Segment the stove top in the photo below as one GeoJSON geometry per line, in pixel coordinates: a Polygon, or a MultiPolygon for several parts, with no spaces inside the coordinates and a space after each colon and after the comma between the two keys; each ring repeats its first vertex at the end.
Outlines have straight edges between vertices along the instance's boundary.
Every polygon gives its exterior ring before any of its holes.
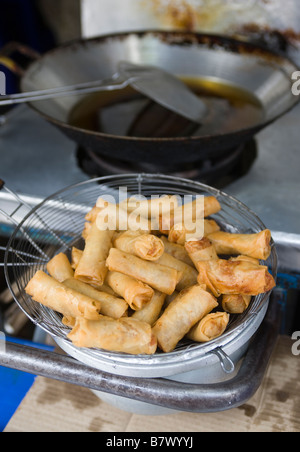
{"type": "Polygon", "coordinates": [[[112,158],[101,156],[88,149],[79,148],[76,153],[78,166],[90,177],[107,176],[114,174],[149,173],[159,173],[171,176],[195,180],[208,185],[212,185],[216,188],[221,189],[227,186],[232,182],[237,180],[245,175],[251,168],[257,156],[257,146],[255,140],[252,140],[231,150],[225,155],[209,159],[201,159],[195,162],[177,165],[171,164],[158,167],[157,165],[145,162],[127,162],[112,158]]]}

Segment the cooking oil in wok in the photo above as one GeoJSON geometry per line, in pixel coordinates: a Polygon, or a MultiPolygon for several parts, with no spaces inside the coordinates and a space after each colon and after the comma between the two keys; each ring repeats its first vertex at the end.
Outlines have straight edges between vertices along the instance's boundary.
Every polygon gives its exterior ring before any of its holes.
{"type": "Polygon", "coordinates": [[[233,133],[239,130],[254,127],[264,120],[264,110],[262,104],[252,93],[222,81],[194,78],[183,78],[182,80],[207,104],[207,114],[200,126],[172,112],[143,96],[130,87],[120,90],[98,93],[84,97],[81,101],[76,104],[71,113],[69,119],[70,124],[85,130],[119,136],[145,137],[149,138],[189,136],[207,136],[233,133]]]}

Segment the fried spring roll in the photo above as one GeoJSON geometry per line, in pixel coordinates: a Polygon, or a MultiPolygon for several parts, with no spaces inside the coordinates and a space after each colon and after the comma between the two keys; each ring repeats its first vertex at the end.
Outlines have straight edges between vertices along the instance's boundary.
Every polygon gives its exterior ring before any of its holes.
{"type": "Polygon", "coordinates": [[[218,224],[215,220],[211,220],[205,219],[204,222],[204,237],[206,237],[213,233],[218,231],[220,230],[220,226],[218,224]]]}
{"type": "Polygon", "coordinates": [[[181,276],[176,270],[153,262],[146,261],[130,254],[121,251],[113,247],[110,251],[107,261],[107,265],[110,271],[116,271],[132,277],[139,281],[141,281],[158,291],[169,295],[173,293],[181,276]]]}
{"type": "Polygon", "coordinates": [[[117,231],[125,231],[129,230],[134,231],[142,231],[146,233],[151,233],[151,221],[134,212],[130,213],[122,209],[119,205],[115,204],[108,203],[101,198],[99,198],[97,202],[97,206],[93,215],[93,220],[96,216],[96,222],[99,229],[107,229],[117,231]]]}
{"type": "Polygon", "coordinates": [[[216,197],[212,196],[208,196],[204,198],[204,217],[206,218],[219,212],[220,212],[221,208],[221,206],[219,202],[216,197]]]}
{"type": "Polygon", "coordinates": [[[160,231],[164,234],[168,235],[169,231],[177,225],[183,225],[186,229],[190,230],[195,228],[195,223],[200,221],[204,219],[204,197],[199,197],[192,202],[184,204],[178,207],[172,212],[168,215],[164,214],[160,215],[159,221],[159,225],[160,231]]]}
{"type": "Polygon", "coordinates": [[[150,302],[154,294],[154,290],[149,286],[140,281],[139,281],[132,277],[118,272],[109,271],[107,275],[106,282],[113,290],[116,293],[121,296],[134,311],[141,310],[144,306],[150,302]]]}
{"type": "Polygon", "coordinates": [[[165,251],[167,253],[171,255],[177,259],[193,267],[193,263],[184,247],[185,246],[180,245],[176,243],[169,242],[169,241],[166,236],[162,236],[160,237],[164,245],[165,251]]]}
{"type": "Polygon", "coordinates": [[[174,350],[179,341],[190,331],[192,327],[215,308],[218,306],[218,303],[212,295],[199,286],[195,285],[181,292],[176,299],[171,302],[162,315],[157,321],[152,329],[157,338],[159,348],[166,352],[170,352],[174,350]]]}
{"type": "Polygon", "coordinates": [[[49,261],[47,265],[47,270],[50,275],[51,276],[58,281],[61,282],[74,276],[74,270],[73,270],[68,258],[64,253],[59,253],[59,254],[49,261]]]}
{"type": "Polygon", "coordinates": [[[157,342],[155,337],[152,333],[151,327],[149,324],[130,318],[124,318],[117,320],[107,317],[103,317],[97,321],[87,321],[84,319],[77,319],[75,327],[68,336],[75,346],[82,348],[97,348],[109,351],[136,355],[143,354],[155,354],[157,347],[157,342]]]}
{"type": "Polygon", "coordinates": [[[231,257],[229,260],[233,262],[240,261],[250,262],[251,263],[256,265],[260,265],[260,260],[258,259],[253,258],[248,256],[242,255],[235,257],[231,257]]]}
{"type": "Polygon", "coordinates": [[[73,328],[75,327],[76,322],[76,318],[72,317],[68,317],[64,316],[62,320],[63,325],[64,325],[72,329],[73,328]]]}
{"type": "Polygon", "coordinates": [[[88,236],[90,231],[91,231],[92,224],[88,222],[85,222],[85,224],[84,228],[82,232],[82,237],[85,241],[86,240],[88,236]]]}
{"type": "Polygon", "coordinates": [[[214,246],[207,237],[201,240],[197,241],[189,241],[185,243],[185,248],[190,258],[193,262],[199,272],[198,263],[202,261],[213,260],[219,259],[214,246]]]}
{"type": "Polygon", "coordinates": [[[198,281],[199,284],[206,284],[208,289],[216,296],[218,297],[222,294],[230,295],[231,294],[241,294],[255,296],[269,291],[274,288],[276,284],[274,279],[268,271],[268,267],[259,265],[253,262],[243,260],[229,261],[221,259],[216,260],[204,261],[198,262],[198,268],[199,272],[198,281]]]}
{"type": "Polygon", "coordinates": [[[144,306],[141,310],[137,311],[134,312],[131,317],[136,319],[147,323],[149,323],[152,327],[159,317],[163,307],[166,298],[166,294],[165,294],[155,291],[155,292],[150,302],[144,306]]]}
{"type": "Polygon", "coordinates": [[[85,217],[85,219],[87,222],[94,223],[96,220],[98,215],[102,210],[103,209],[99,208],[95,205],[85,217]]]}
{"type": "Polygon", "coordinates": [[[180,245],[184,246],[187,241],[192,240],[199,240],[207,236],[212,233],[220,230],[219,226],[215,220],[210,220],[204,219],[204,226],[202,234],[197,234],[195,229],[188,231],[185,227],[180,224],[177,224],[172,227],[169,233],[168,238],[169,242],[174,243],[180,244],[180,245]]]}
{"type": "Polygon", "coordinates": [[[229,313],[219,312],[209,314],[205,317],[193,327],[187,335],[188,338],[193,341],[203,343],[209,342],[221,336],[225,331],[228,325],[230,318],[229,313]]]}
{"type": "MultiPolygon", "coordinates": [[[[83,251],[73,247],[72,250],[72,259],[71,264],[73,269],[76,270],[77,267],[83,252],[83,251]]],[[[104,292],[115,296],[117,295],[108,285],[104,283],[101,287],[101,292],[104,292]]],[[[95,286],[94,288],[98,289],[99,291],[99,287],[95,286]]],[[[91,285],[90,283],[91,287],[93,287],[92,283],[91,285]]]]}
{"type": "Polygon", "coordinates": [[[38,271],[28,284],[25,290],[27,294],[31,296],[33,300],[57,312],[62,314],[66,317],[71,317],[75,318],[79,317],[83,317],[89,320],[96,320],[100,318],[101,304],[100,302],[67,287],[42,271],[38,271]]]}
{"type": "Polygon", "coordinates": [[[79,248],[73,247],[71,253],[71,265],[74,270],[77,268],[83,253],[83,251],[78,249],[79,248]]]}
{"type": "Polygon", "coordinates": [[[247,295],[238,294],[234,295],[223,295],[222,298],[222,307],[227,313],[232,314],[240,314],[244,313],[249,306],[252,298],[251,295],[247,295]]]}
{"type": "Polygon", "coordinates": [[[117,239],[114,242],[114,246],[120,250],[136,256],[149,261],[156,261],[163,255],[164,251],[164,245],[161,239],[151,234],[142,234],[138,232],[131,231],[127,231],[117,237],[117,239]]]}
{"type": "Polygon", "coordinates": [[[176,286],[176,290],[180,292],[188,287],[195,285],[197,282],[198,273],[195,268],[179,260],[167,253],[164,253],[161,258],[156,261],[158,264],[175,269],[182,274],[181,278],[176,286]]]}
{"type": "Polygon", "coordinates": [[[91,298],[100,302],[101,306],[100,313],[105,316],[111,317],[117,319],[127,315],[128,309],[128,304],[122,299],[109,294],[98,290],[87,284],[72,278],[63,282],[66,286],[91,298]]]}
{"type": "Polygon", "coordinates": [[[265,260],[270,256],[271,250],[271,230],[265,230],[255,234],[233,234],[221,231],[210,234],[209,238],[216,248],[217,254],[222,255],[237,255],[241,254],[258,259],[265,260]]]}
{"type": "Polygon", "coordinates": [[[175,209],[170,215],[161,215],[159,221],[159,226],[162,233],[167,235],[174,226],[178,224],[189,225],[194,225],[196,220],[201,220],[219,212],[221,210],[221,206],[219,202],[215,197],[211,196],[212,197],[199,197],[191,203],[184,204],[175,209]]]}
{"type": "Polygon", "coordinates": [[[146,218],[151,219],[157,218],[161,215],[164,215],[175,210],[178,206],[178,200],[176,196],[167,195],[161,197],[153,198],[149,200],[139,200],[138,198],[132,197],[121,203],[120,202],[120,207],[126,210],[130,213],[138,209],[139,214],[146,218]]]}
{"type": "Polygon", "coordinates": [[[108,230],[104,231],[99,230],[96,223],[93,223],[90,231],[85,243],[85,247],[75,272],[75,279],[81,280],[83,282],[92,284],[100,288],[104,283],[107,272],[106,261],[109,251],[112,246],[112,238],[113,232],[108,230]]]}

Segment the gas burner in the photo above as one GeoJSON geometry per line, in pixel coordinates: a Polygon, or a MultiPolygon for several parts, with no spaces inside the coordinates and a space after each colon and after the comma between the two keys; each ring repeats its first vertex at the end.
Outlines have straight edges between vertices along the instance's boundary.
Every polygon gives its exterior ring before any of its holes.
{"type": "Polygon", "coordinates": [[[207,184],[212,185],[217,188],[223,188],[230,183],[245,175],[249,171],[257,156],[257,142],[253,139],[233,150],[224,156],[216,158],[201,160],[190,163],[173,166],[159,166],[155,164],[140,162],[129,162],[98,155],[94,152],[88,149],[78,148],[77,155],[78,165],[85,173],[91,177],[107,176],[117,174],[140,173],[140,172],[153,173],[160,173],[195,180],[207,184]]]}

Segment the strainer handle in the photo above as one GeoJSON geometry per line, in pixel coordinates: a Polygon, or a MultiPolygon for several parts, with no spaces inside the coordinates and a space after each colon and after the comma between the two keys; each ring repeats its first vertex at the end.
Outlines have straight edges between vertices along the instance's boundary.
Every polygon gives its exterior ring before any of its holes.
{"type": "Polygon", "coordinates": [[[179,411],[203,413],[223,411],[243,405],[255,394],[262,382],[279,333],[281,324],[280,301],[274,297],[272,301],[267,315],[261,327],[255,335],[238,373],[234,378],[228,381],[216,384],[189,384],[163,379],[132,378],[109,374],[82,364],[74,359],[64,355],[7,343],[6,350],[0,345],[0,365],[60,381],[66,382],[91,389],[179,411]]]}
{"type": "MultiPolygon", "coordinates": [[[[23,218],[32,210],[32,206],[27,203],[14,191],[8,188],[5,184],[4,180],[0,178],[0,192],[4,190],[9,197],[13,198],[16,204],[16,208],[14,205],[12,212],[8,212],[0,208],[0,214],[8,220],[8,222],[16,227],[20,227],[20,231],[24,237],[33,247],[38,252],[40,256],[46,260],[49,258],[40,247],[26,231],[20,224],[20,217],[19,220],[16,216],[17,213],[19,213],[20,209],[25,208],[26,214],[23,211],[23,218]]],[[[12,249],[6,249],[7,253],[13,253],[16,252],[12,249]]],[[[5,266],[5,263],[0,262],[0,267],[5,266]]],[[[10,264],[6,261],[6,266],[10,266],[10,264]]],[[[51,232],[50,228],[47,229],[51,232]]]]}
{"type": "Polygon", "coordinates": [[[4,181],[5,180],[0,179],[0,191],[5,190],[8,195],[12,197],[17,204],[17,206],[13,211],[9,213],[4,210],[0,208],[0,214],[1,214],[5,217],[11,222],[17,226],[18,226],[19,222],[15,217],[14,219],[14,217],[19,210],[23,207],[25,207],[28,212],[33,208],[23,200],[20,197],[17,193],[7,187],[4,181]]]}

